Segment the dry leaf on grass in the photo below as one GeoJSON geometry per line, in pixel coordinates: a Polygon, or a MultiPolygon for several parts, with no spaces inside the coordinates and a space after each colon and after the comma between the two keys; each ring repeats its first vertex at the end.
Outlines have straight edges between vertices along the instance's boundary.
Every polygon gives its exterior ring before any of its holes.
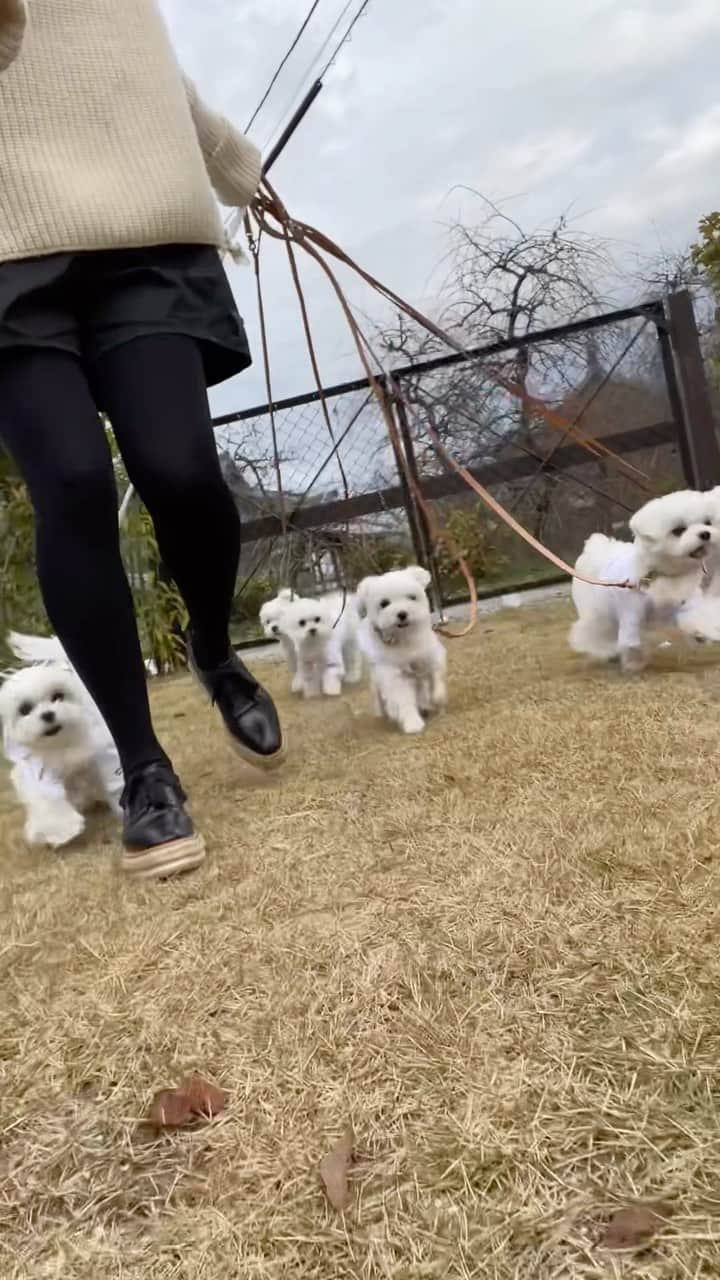
{"type": "Polygon", "coordinates": [[[329,1202],[336,1211],[341,1212],[346,1209],[350,1201],[351,1195],[348,1183],[348,1173],[353,1158],[354,1134],[351,1126],[348,1126],[340,1139],[322,1159],[320,1165],[320,1176],[329,1202]]]}
{"type": "Polygon", "coordinates": [[[176,1128],[188,1126],[197,1118],[211,1119],[224,1109],[226,1100],[225,1093],[196,1074],[186,1078],[178,1088],[161,1090],[154,1095],[147,1121],[156,1128],[176,1128]]]}
{"type": "Polygon", "coordinates": [[[179,1090],[187,1095],[192,1114],[210,1119],[217,1115],[224,1110],[226,1102],[226,1096],[223,1090],[212,1084],[196,1073],[183,1081],[179,1090]]]}
{"type": "Polygon", "coordinates": [[[155,1094],[151,1106],[148,1118],[150,1124],[157,1128],[172,1128],[183,1127],[191,1122],[193,1115],[187,1095],[180,1090],[172,1089],[164,1089],[155,1094]]]}
{"type": "Polygon", "coordinates": [[[614,1250],[626,1250],[635,1249],[645,1246],[672,1215],[674,1211],[673,1206],[666,1202],[657,1201],[626,1207],[614,1214],[607,1225],[600,1242],[603,1247],[614,1250]]]}

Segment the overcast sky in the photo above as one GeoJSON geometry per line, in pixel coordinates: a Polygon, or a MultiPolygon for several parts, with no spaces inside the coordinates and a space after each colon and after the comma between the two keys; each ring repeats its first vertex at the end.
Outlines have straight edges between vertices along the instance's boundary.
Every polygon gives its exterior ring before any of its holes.
{"type": "MultiPolygon", "coordinates": [[[[443,252],[447,223],[462,210],[455,183],[477,187],[531,227],[571,208],[579,226],[647,252],[681,246],[693,237],[699,216],[720,205],[720,0],[481,0],[373,0],[325,82],[325,88],[273,173],[273,180],[291,211],[327,232],[363,264],[410,300],[431,306],[434,270],[443,252]]],[[[162,0],[181,61],[206,100],[243,128],[310,5],[302,0],[162,0]]],[[[310,389],[312,381],[284,259],[271,244],[264,262],[275,397],[310,389]]],[[[309,29],[251,133],[261,146],[274,138],[311,63],[346,1],[322,0],[309,29]]],[[[323,282],[309,266],[306,278],[325,382],[354,377],[358,371],[346,331],[323,282]]],[[[251,270],[239,267],[230,274],[256,357],[254,369],[213,392],[213,407],[218,413],[265,401],[251,270]]],[[[380,319],[383,306],[358,287],[352,293],[362,309],[380,319]]]]}

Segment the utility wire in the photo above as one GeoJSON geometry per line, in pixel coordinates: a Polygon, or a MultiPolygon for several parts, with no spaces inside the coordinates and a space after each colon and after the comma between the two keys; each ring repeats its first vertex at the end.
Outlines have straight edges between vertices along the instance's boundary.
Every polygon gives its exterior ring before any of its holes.
{"type": "Polygon", "coordinates": [[[357,23],[364,14],[370,4],[370,0],[363,0],[359,8],[321,72],[318,78],[322,80],[334,61],[341,49],[350,38],[357,23]]]}
{"type": "Polygon", "coordinates": [[[321,0],[314,0],[294,39],[276,69],[270,81],[264,94],[245,128],[245,132],[248,133],[269,97],[277,81],[289,59],[297,47],[315,12],[321,0]]]}
{"type": "Polygon", "coordinates": [[[334,47],[330,55],[323,64],[319,74],[315,74],[315,69],[325,55],[346,16],[352,8],[356,0],[347,0],[325,39],[298,83],[284,110],[269,134],[263,150],[265,150],[278,131],[296,103],[310,77],[321,81],[337,56],[340,50],[349,38],[355,25],[368,6],[371,0],[364,0],[359,9],[334,47]]]}

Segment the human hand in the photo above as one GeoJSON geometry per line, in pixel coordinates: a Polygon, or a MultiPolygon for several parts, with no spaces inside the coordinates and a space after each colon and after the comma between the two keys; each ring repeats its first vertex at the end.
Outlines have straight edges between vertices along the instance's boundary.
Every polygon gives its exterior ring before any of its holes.
{"type": "Polygon", "coordinates": [[[17,23],[25,20],[25,7],[24,0],[0,0],[0,26],[10,23],[17,23]]]}

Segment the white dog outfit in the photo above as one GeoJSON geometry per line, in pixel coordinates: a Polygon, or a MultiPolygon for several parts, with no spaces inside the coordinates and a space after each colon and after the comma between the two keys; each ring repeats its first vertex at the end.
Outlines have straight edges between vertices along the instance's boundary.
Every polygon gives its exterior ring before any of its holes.
{"type": "Polygon", "coordinates": [[[446,672],[447,658],[444,646],[433,629],[430,607],[426,592],[431,577],[426,570],[416,565],[405,569],[367,578],[360,583],[357,594],[358,608],[361,618],[359,637],[360,648],[369,666],[371,690],[375,715],[385,716],[405,733],[411,734],[424,730],[426,716],[445,707],[447,700],[446,672]]]}
{"type": "Polygon", "coordinates": [[[642,642],[645,630],[652,625],[672,625],[697,638],[720,640],[720,602],[707,598],[702,589],[706,565],[720,543],[716,509],[706,496],[694,491],[682,491],[649,501],[630,521],[634,542],[621,541],[596,532],[588,539],[576,565],[577,573],[607,583],[625,583],[629,586],[598,586],[574,578],[571,593],[579,617],[570,631],[570,644],[575,650],[605,662],[618,657],[626,670],[640,670],[645,664],[642,642]]]}
{"type": "Polygon", "coordinates": [[[289,603],[293,598],[292,589],[284,588],[277,595],[260,608],[259,619],[266,639],[278,641],[289,673],[293,682],[293,691],[296,691],[297,657],[295,646],[291,638],[282,631],[282,621],[284,613],[289,603]]]}
{"type": "Polygon", "coordinates": [[[293,683],[293,691],[303,693],[304,697],[327,696],[339,696],[344,683],[355,684],[362,678],[362,664],[357,639],[359,621],[355,598],[336,593],[317,599],[297,597],[287,603],[280,620],[281,632],[293,646],[297,665],[293,683]]]}

